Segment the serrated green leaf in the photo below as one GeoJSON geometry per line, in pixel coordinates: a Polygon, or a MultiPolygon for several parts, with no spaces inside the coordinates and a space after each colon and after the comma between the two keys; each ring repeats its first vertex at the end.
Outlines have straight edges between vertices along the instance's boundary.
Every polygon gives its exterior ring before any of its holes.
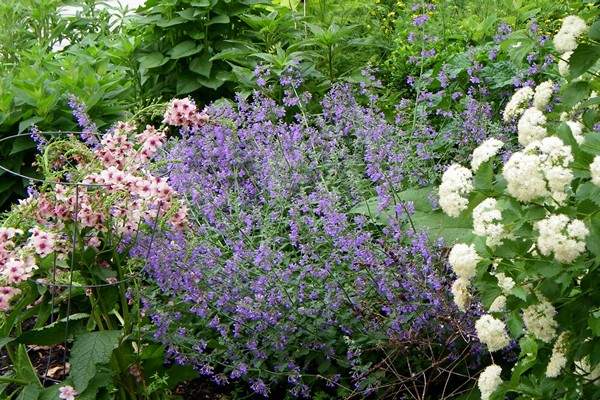
{"type": "Polygon", "coordinates": [[[578,186],[576,193],[576,199],[581,202],[581,201],[588,200],[594,202],[600,208],[600,188],[591,182],[586,182],[578,186]]]}
{"type": "Polygon", "coordinates": [[[103,364],[108,364],[113,350],[117,347],[121,332],[119,331],[109,330],[111,331],[103,331],[86,333],[79,336],[75,339],[71,353],[71,371],[70,376],[72,379],[76,390],[81,393],[85,391],[88,386],[90,380],[93,379],[97,372],[97,366],[103,364]]]}
{"type": "Polygon", "coordinates": [[[87,320],[90,314],[79,313],[60,320],[41,328],[33,329],[26,331],[16,338],[15,342],[25,344],[47,345],[51,345],[62,342],[65,338],[65,334],[70,335],[80,329],[82,325],[81,320],[87,320]]]}
{"type": "Polygon", "coordinates": [[[562,92],[562,100],[564,104],[568,107],[572,107],[584,99],[588,97],[589,90],[588,83],[584,81],[576,81],[567,85],[562,92]]]}
{"type": "Polygon", "coordinates": [[[582,75],[586,72],[597,62],[600,57],[600,46],[580,43],[569,59],[569,72],[572,77],[577,77],[582,75]]]}

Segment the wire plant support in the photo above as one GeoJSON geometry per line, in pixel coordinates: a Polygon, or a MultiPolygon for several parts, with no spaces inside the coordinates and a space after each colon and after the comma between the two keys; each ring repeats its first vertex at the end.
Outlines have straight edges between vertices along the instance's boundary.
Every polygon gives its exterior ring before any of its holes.
{"type": "MultiPolygon", "coordinates": [[[[70,367],[67,358],[69,346],[80,335],[91,332],[115,331],[116,346],[128,346],[128,353],[140,351],[141,319],[139,290],[147,266],[143,261],[129,256],[129,248],[134,244],[141,229],[151,231],[148,254],[158,227],[176,214],[175,204],[165,178],[156,177],[136,163],[144,143],[127,141],[127,131],[121,132],[116,128],[107,139],[83,142],[75,136],[83,132],[34,132],[41,153],[36,162],[42,176],[30,176],[9,169],[0,164],[0,170],[29,182],[29,197],[13,207],[0,224],[0,239],[8,239],[0,243],[0,287],[10,288],[16,299],[6,301],[5,307],[8,317],[0,322],[0,333],[7,338],[1,344],[7,346],[12,343],[22,346],[39,344],[50,345],[44,371],[35,371],[42,386],[54,384],[67,378],[70,367]],[[49,376],[56,344],[64,346],[61,376],[49,376]],[[27,264],[20,275],[9,269],[17,261],[27,264]],[[162,190],[163,196],[152,196],[154,190],[162,190]]],[[[131,388],[118,388],[121,393],[131,392],[136,383],[130,371],[135,362],[120,356],[117,348],[110,360],[112,368],[124,375],[114,379],[131,388]]],[[[27,133],[0,138],[0,143],[30,137],[27,133]]],[[[7,347],[8,355],[17,357],[7,347]]],[[[130,397],[135,398],[135,390],[130,397]]]]}

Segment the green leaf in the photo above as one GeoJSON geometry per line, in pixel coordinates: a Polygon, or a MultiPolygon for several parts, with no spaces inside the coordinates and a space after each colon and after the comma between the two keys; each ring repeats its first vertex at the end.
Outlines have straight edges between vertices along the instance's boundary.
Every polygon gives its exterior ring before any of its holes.
{"type": "Polygon", "coordinates": [[[211,20],[204,25],[208,26],[216,24],[228,24],[230,21],[230,19],[228,15],[218,15],[213,18],[209,19],[211,20]]]}
{"type": "Polygon", "coordinates": [[[600,207],[600,188],[591,182],[588,181],[580,185],[577,189],[576,194],[576,198],[579,202],[587,200],[594,202],[596,206],[600,207]]]}
{"type": "Polygon", "coordinates": [[[194,41],[188,40],[177,45],[170,51],[170,55],[172,59],[177,59],[193,55],[203,50],[203,44],[198,44],[194,41]]]}
{"type": "Polygon", "coordinates": [[[600,41],[600,20],[592,24],[589,30],[588,36],[591,40],[600,41]]]}
{"type": "Polygon", "coordinates": [[[588,324],[590,328],[595,336],[600,336],[600,312],[597,311],[588,316],[588,324]]]}
{"type": "Polygon", "coordinates": [[[569,69],[571,77],[577,77],[582,75],[586,72],[597,62],[600,57],[600,46],[580,43],[569,59],[569,69]]]}
{"type": "Polygon", "coordinates": [[[584,99],[588,97],[589,90],[588,83],[583,81],[576,81],[571,83],[566,86],[562,93],[562,100],[565,105],[570,108],[584,99]]]}
{"type": "Polygon", "coordinates": [[[16,338],[16,343],[43,345],[51,345],[62,342],[65,337],[65,332],[69,336],[82,327],[81,320],[86,320],[89,316],[89,314],[79,313],[60,320],[41,328],[33,329],[26,331],[16,338]]]}
{"type": "Polygon", "coordinates": [[[142,58],[140,62],[140,68],[146,69],[153,68],[161,66],[165,64],[169,61],[169,58],[164,56],[161,52],[157,52],[148,55],[142,58]]]}
{"type": "Polygon", "coordinates": [[[212,62],[209,54],[206,53],[201,56],[195,58],[190,62],[189,67],[190,70],[209,79],[212,67],[212,62]]]}
{"type": "Polygon", "coordinates": [[[103,331],[86,333],[77,337],[73,345],[71,353],[71,371],[70,376],[73,380],[74,386],[77,391],[81,393],[87,388],[90,380],[93,379],[97,372],[97,366],[101,364],[108,364],[113,350],[117,347],[121,332],[112,330],[110,331],[103,331]]]}
{"type": "Polygon", "coordinates": [[[22,133],[37,123],[45,120],[47,118],[45,118],[41,116],[36,116],[29,118],[20,122],[19,125],[19,129],[18,133],[22,133]]]}
{"type": "Polygon", "coordinates": [[[11,151],[9,154],[9,156],[31,149],[36,147],[36,143],[28,136],[21,136],[13,139],[11,151]]]}

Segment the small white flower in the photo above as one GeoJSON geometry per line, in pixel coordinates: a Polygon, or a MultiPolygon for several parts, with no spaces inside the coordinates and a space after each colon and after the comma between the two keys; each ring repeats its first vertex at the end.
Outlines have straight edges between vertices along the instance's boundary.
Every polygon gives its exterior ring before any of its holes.
{"type": "Polygon", "coordinates": [[[554,83],[551,81],[545,81],[537,86],[535,90],[533,101],[533,106],[539,110],[544,111],[546,107],[549,103],[554,91],[554,83]]]}
{"type": "Polygon", "coordinates": [[[565,18],[561,28],[553,40],[556,49],[559,53],[563,53],[574,50],[577,46],[577,40],[588,28],[584,20],[577,16],[572,15],[565,18]]]}
{"type": "Polygon", "coordinates": [[[504,111],[503,117],[505,121],[508,121],[515,117],[517,117],[524,109],[523,105],[528,103],[534,96],[534,90],[528,86],[523,87],[513,94],[510,101],[507,104],[504,111]]]}
{"type": "Polygon", "coordinates": [[[583,144],[584,140],[583,131],[584,125],[581,123],[577,121],[566,121],[565,123],[568,125],[572,133],[572,134],[576,141],[579,145],[583,144]]]}
{"type": "Polygon", "coordinates": [[[466,197],[473,188],[472,176],[472,172],[468,169],[457,164],[453,164],[445,171],[442,177],[442,182],[439,188],[439,205],[446,214],[452,217],[458,217],[468,206],[468,200],[466,197]]]}
{"type": "Polygon", "coordinates": [[[556,336],[556,332],[557,322],[554,320],[555,310],[551,303],[544,297],[540,294],[536,293],[540,303],[528,306],[523,312],[523,320],[526,328],[538,339],[546,343],[550,343],[556,336]]]}
{"type": "Polygon", "coordinates": [[[489,308],[489,312],[502,312],[505,310],[506,304],[506,298],[504,295],[500,295],[493,301],[489,308]]]}
{"type": "Polygon", "coordinates": [[[596,185],[596,186],[600,186],[600,156],[595,156],[592,163],[590,165],[590,171],[591,175],[592,183],[596,185]]]}
{"type": "Polygon", "coordinates": [[[474,277],[476,273],[476,266],[481,258],[477,253],[473,244],[470,245],[459,243],[454,245],[449,254],[448,260],[450,265],[457,276],[468,279],[474,277]]]}
{"type": "Polygon", "coordinates": [[[459,277],[453,284],[451,288],[451,292],[453,295],[453,301],[461,311],[466,312],[466,310],[470,300],[470,294],[468,290],[469,279],[463,277],[459,277]]]}
{"type": "Polygon", "coordinates": [[[510,338],[506,331],[506,325],[501,320],[497,319],[490,315],[486,314],[481,316],[475,324],[475,329],[479,340],[487,345],[490,352],[500,350],[510,345],[510,338]]]}
{"type": "Polygon", "coordinates": [[[503,381],[502,382],[501,376],[502,368],[494,364],[487,367],[480,375],[478,381],[478,386],[481,393],[482,400],[487,400],[503,381]]]}
{"type": "Polygon", "coordinates": [[[566,354],[567,350],[567,342],[568,334],[564,331],[558,338],[553,347],[552,354],[546,370],[546,376],[550,378],[557,377],[560,373],[561,370],[565,367],[567,360],[566,354]]]}
{"type": "Polygon", "coordinates": [[[533,107],[526,110],[522,115],[517,124],[518,132],[518,140],[524,147],[535,141],[541,140],[547,136],[547,130],[544,126],[547,120],[544,114],[537,108],[533,107]]]}
{"type": "Polygon", "coordinates": [[[498,281],[498,285],[502,290],[502,291],[505,295],[509,295],[510,294],[512,289],[515,285],[515,281],[510,277],[507,276],[503,273],[494,273],[493,275],[495,276],[498,281]]]}
{"type": "Polygon", "coordinates": [[[567,216],[563,214],[552,215],[543,220],[537,222],[534,226],[539,232],[537,243],[538,248],[543,255],[547,256],[553,253],[557,261],[564,263],[569,263],[575,260],[586,248],[585,239],[589,233],[589,231],[583,222],[576,219],[571,221],[567,216]]]}
{"type": "Polygon", "coordinates": [[[497,202],[495,198],[487,198],[476,207],[473,211],[473,233],[478,236],[486,237],[486,244],[491,247],[494,247],[502,243],[502,240],[507,237],[505,232],[504,225],[500,222],[502,218],[501,212],[497,208],[497,202]]]}
{"type": "Polygon", "coordinates": [[[498,153],[499,149],[503,146],[504,142],[494,138],[492,138],[485,141],[473,151],[472,159],[471,164],[471,168],[474,172],[478,169],[480,165],[488,161],[498,153]]]}
{"type": "Polygon", "coordinates": [[[560,76],[567,78],[570,74],[570,67],[569,62],[570,58],[573,53],[572,51],[568,51],[562,55],[558,62],[558,69],[560,76]]]}

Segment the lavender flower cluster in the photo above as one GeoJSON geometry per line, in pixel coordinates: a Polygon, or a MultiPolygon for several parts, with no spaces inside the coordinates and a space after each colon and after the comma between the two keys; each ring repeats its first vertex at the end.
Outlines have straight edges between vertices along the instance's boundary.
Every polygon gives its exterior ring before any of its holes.
{"type": "Polygon", "coordinates": [[[285,123],[286,109],[258,92],[250,100],[206,109],[208,124],[183,126],[180,139],[172,140],[162,158],[171,186],[189,199],[189,231],[164,232],[162,238],[141,240],[137,253],[148,257],[148,271],[162,291],[146,298],[146,307],[154,325],[156,338],[168,346],[168,353],[177,363],[192,364],[219,384],[242,378],[254,392],[267,396],[270,390],[284,386],[292,396],[310,397],[319,389],[366,393],[397,377],[398,370],[410,377],[410,363],[427,355],[441,359],[439,372],[457,362],[471,344],[472,316],[459,313],[450,296],[451,276],[445,263],[443,243],[431,240],[426,233],[410,229],[411,204],[398,199],[407,175],[404,164],[411,150],[405,146],[405,134],[375,109],[358,105],[349,86],[337,86],[321,101],[322,113],[307,120],[300,116],[285,123]],[[387,360],[391,366],[385,374],[373,366],[387,360]],[[170,299],[167,307],[160,305],[164,295],[170,299]]]}

